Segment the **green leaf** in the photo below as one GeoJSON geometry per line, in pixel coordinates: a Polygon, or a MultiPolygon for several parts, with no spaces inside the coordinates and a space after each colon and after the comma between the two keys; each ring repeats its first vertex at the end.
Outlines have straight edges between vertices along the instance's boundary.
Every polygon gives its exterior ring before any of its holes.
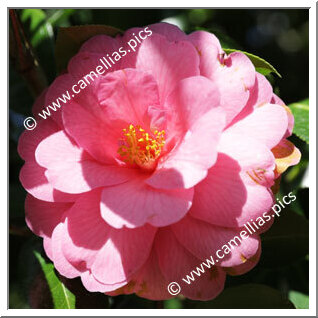
{"type": "Polygon", "coordinates": [[[205,302],[195,303],[188,301],[187,305],[188,308],[192,308],[193,305],[197,304],[196,308],[226,309],[293,309],[294,307],[292,303],[287,299],[286,300],[279,291],[265,285],[259,284],[246,284],[238,286],[227,288],[216,298],[214,300],[205,302]]]}
{"type": "Polygon", "coordinates": [[[309,296],[304,294],[297,291],[293,291],[293,290],[289,292],[289,300],[295,305],[296,309],[309,309],[309,296]]]}
{"type": "Polygon", "coordinates": [[[171,299],[165,300],[164,303],[164,308],[167,309],[182,309],[182,303],[180,299],[178,298],[173,298],[171,299]]]}
{"type": "Polygon", "coordinates": [[[53,263],[46,263],[45,259],[44,259],[39,252],[33,251],[40,264],[50,289],[51,294],[53,299],[54,309],[75,309],[75,297],[65,286],[58,278],[55,273],[53,263]]]}
{"type": "Polygon", "coordinates": [[[250,59],[254,66],[256,70],[256,71],[266,76],[272,73],[276,74],[277,76],[281,78],[282,77],[278,71],[269,63],[263,59],[257,56],[250,53],[245,52],[240,50],[224,48],[223,49],[226,54],[229,54],[235,52],[239,52],[243,53],[250,59]]]}
{"type": "Polygon", "coordinates": [[[310,100],[306,99],[299,102],[291,104],[289,106],[293,114],[295,119],[295,123],[293,133],[297,136],[304,141],[309,144],[309,101],[310,100]]]}
{"type": "Polygon", "coordinates": [[[273,225],[262,237],[262,254],[260,264],[268,268],[288,266],[294,262],[304,258],[308,254],[309,246],[309,227],[308,220],[304,217],[286,208],[281,210],[280,217],[275,216],[275,221],[273,225]]]}
{"type": "Polygon", "coordinates": [[[121,30],[109,26],[101,25],[83,25],[81,26],[61,27],[58,33],[56,42],[55,53],[57,68],[59,72],[67,68],[67,64],[71,57],[75,55],[78,51],[83,43],[90,38],[96,35],[103,34],[110,36],[114,36],[119,33],[121,33],[121,30]]]}

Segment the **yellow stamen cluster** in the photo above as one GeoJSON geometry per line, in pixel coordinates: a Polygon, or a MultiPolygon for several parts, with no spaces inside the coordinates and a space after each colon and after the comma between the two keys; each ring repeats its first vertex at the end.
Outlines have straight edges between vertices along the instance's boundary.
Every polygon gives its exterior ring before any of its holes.
{"type": "Polygon", "coordinates": [[[144,168],[152,168],[155,163],[155,160],[159,157],[163,147],[165,143],[165,131],[163,130],[161,131],[155,130],[151,135],[138,125],[134,126],[135,125],[130,124],[127,128],[123,129],[123,133],[124,137],[122,141],[124,143],[119,147],[118,152],[124,161],[131,164],[136,164],[144,168]]]}

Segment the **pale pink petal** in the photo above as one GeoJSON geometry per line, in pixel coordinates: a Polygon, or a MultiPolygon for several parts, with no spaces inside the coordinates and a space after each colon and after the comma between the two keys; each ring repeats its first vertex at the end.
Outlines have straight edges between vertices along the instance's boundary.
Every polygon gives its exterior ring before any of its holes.
{"type": "Polygon", "coordinates": [[[139,227],[146,223],[156,226],[165,226],[179,221],[187,212],[190,208],[193,194],[193,189],[183,190],[169,190],[171,191],[155,189],[144,183],[144,179],[136,178],[134,180],[115,186],[105,188],[102,192],[101,201],[101,213],[106,222],[116,228],[120,228],[124,226],[131,228],[139,227]]]}
{"type": "MultiPolygon", "coordinates": [[[[222,269],[215,266],[211,267],[210,269],[203,267],[204,273],[201,273],[199,277],[192,273],[195,281],[187,280],[187,275],[191,276],[190,272],[197,269],[197,267],[201,268],[201,263],[202,261],[195,257],[189,252],[178,242],[173,233],[169,228],[162,228],[157,234],[155,241],[155,245],[159,266],[165,278],[170,282],[177,282],[181,288],[181,293],[188,298],[196,300],[208,300],[214,298],[223,290],[225,279],[225,274],[222,269]],[[190,283],[189,284],[181,279],[183,278],[190,283]]],[[[167,286],[162,286],[162,288],[167,288],[167,286]]]]}
{"type": "Polygon", "coordinates": [[[161,104],[163,104],[166,98],[173,90],[180,80],[189,77],[199,75],[199,57],[194,47],[188,42],[170,42],[163,37],[157,34],[153,34],[148,40],[141,43],[138,54],[136,64],[137,68],[142,70],[149,71],[157,81],[159,89],[160,99],[161,104]]]}
{"type": "Polygon", "coordinates": [[[247,231],[248,238],[242,239],[240,232],[246,228],[238,228],[234,229],[216,226],[208,223],[197,220],[189,216],[187,216],[177,223],[171,226],[174,233],[180,244],[186,248],[199,259],[205,259],[211,257],[216,261],[218,266],[223,266],[230,267],[240,265],[244,263],[246,259],[250,258],[257,252],[259,244],[259,238],[255,235],[250,236],[247,231]],[[231,246],[231,253],[226,255],[223,250],[224,245],[231,246]],[[216,252],[221,249],[220,256],[224,258],[218,259],[216,252]]]}

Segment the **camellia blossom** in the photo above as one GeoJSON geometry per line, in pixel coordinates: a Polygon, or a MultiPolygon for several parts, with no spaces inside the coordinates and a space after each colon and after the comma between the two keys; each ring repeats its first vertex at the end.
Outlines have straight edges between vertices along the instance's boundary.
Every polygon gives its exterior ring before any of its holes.
{"type": "MultiPolygon", "coordinates": [[[[237,52],[225,55],[215,35],[202,31],[197,31],[187,35],[173,25],[160,23],[148,26],[153,34],[142,42],[134,53],[128,54],[50,117],[39,122],[35,130],[24,132],[20,137],[18,151],[25,162],[20,174],[21,183],[28,192],[25,205],[27,224],[33,232],[43,238],[45,251],[59,273],[68,278],[80,277],[86,289],[113,295],[134,293],[145,298],[157,300],[174,297],[167,292],[167,285],[172,281],[182,283],[182,278],[241,231],[244,224],[252,219],[256,220],[272,207],[275,201],[272,189],[288,166],[298,163],[301,153],[286,138],[292,134],[293,117],[288,107],[274,94],[271,86],[264,76],[256,72],[252,63],[243,53],[237,52]]],[[[81,78],[96,68],[100,58],[122,46],[141,29],[133,28],[114,38],[104,35],[97,35],[88,40],[70,61],[66,72],[58,77],[36,101],[33,110],[35,114],[53,101],[81,78]]],[[[242,241],[238,247],[199,277],[190,285],[182,284],[182,294],[191,299],[205,300],[214,298],[223,290],[226,274],[235,275],[243,274],[255,266],[260,256],[260,240],[258,233],[242,241]]]]}

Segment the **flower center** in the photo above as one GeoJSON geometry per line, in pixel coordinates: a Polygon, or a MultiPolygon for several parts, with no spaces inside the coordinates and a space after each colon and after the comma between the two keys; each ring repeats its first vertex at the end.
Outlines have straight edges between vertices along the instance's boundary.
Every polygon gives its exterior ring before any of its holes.
{"type": "Polygon", "coordinates": [[[124,136],[121,140],[121,144],[118,150],[119,155],[121,156],[123,161],[132,164],[136,164],[141,167],[147,169],[153,169],[156,163],[156,159],[160,156],[161,151],[164,146],[165,142],[165,130],[160,131],[156,130],[150,134],[138,125],[134,126],[135,125],[130,124],[127,128],[123,129],[123,136],[124,136]]]}

